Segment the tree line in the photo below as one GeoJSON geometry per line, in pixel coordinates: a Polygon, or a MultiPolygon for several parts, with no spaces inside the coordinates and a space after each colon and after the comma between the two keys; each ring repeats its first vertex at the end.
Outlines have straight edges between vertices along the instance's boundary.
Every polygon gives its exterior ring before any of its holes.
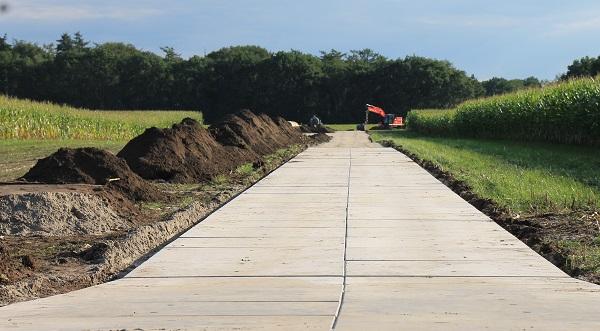
{"type": "Polygon", "coordinates": [[[139,49],[130,44],[112,42],[93,44],[85,40],[80,33],[62,35],[54,44],[41,46],[34,43],[16,40],[10,43],[6,36],[0,38],[0,91],[8,95],[35,100],[43,100],[93,109],[185,109],[203,111],[206,121],[211,122],[226,114],[245,108],[304,122],[314,113],[327,122],[361,122],[365,103],[377,104],[387,111],[402,114],[413,108],[440,108],[451,107],[467,99],[509,92],[522,88],[540,85],[540,81],[532,77],[522,80],[509,80],[497,78],[482,82],[453,66],[450,62],[415,56],[396,59],[389,59],[369,49],[357,50],[345,53],[334,50],[324,51],[317,56],[296,51],[271,52],[258,46],[239,46],[223,48],[203,56],[193,56],[184,60],[173,48],[163,47],[160,55],[139,49]]]}
{"type": "Polygon", "coordinates": [[[568,71],[560,77],[562,81],[563,80],[580,77],[595,77],[600,75],[600,56],[596,57],[597,58],[587,56],[582,58],[575,60],[572,64],[568,66],[568,71]]]}

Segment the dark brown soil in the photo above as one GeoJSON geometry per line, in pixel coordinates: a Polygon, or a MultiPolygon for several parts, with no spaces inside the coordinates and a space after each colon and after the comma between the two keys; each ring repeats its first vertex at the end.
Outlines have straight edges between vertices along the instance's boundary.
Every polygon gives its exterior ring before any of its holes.
{"type": "MultiPolygon", "coordinates": [[[[67,275],[74,276],[70,279],[75,279],[77,275],[85,275],[89,265],[99,262],[93,258],[102,259],[101,254],[94,254],[99,252],[98,246],[103,242],[93,242],[106,239],[110,237],[92,236],[66,236],[62,237],[42,236],[6,236],[2,239],[3,243],[0,247],[0,251],[4,250],[4,254],[0,253],[0,285],[12,283],[32,278],[39,274],[59,276],[67,275]]],[[[64,288],[81,288],[80,284],[63,284],[64,288]]],[[[49,293],[56,293],[54,289],[48,288],[49,293]]]]}
{"type": "Polygon", "coordinates": [[[206,129],[194,120],[186,119],[168,129],[151,128],[132,140],[117,155],[123,158],[135,172],[145,179],[159,179],[177,183],[185,183],[204,182],[220,174],[227,174],[243,164],[258,161],[263,156],[290,145],[305,142],[303,135],[282,118],[273,119],[266,115],[256,115],[246,109],[233,115],[229,115],[222,121],[206,129]]]}
{"type": "Polygon", "coordinates": [[[318,144],[328,142],[333,138],[324,133],[316,133],[318,134],[310,135],[309,138],[311,139],[311,143],[316,144],[318,144]]]}
{"type": "Polygon", "coordinates": [[[389,141],[384,141],[380,143],[387,147],[393,147],[410,158],[459,195],[465,200],[492,219],[501,226],[530,247],[549,261],[573,277],[598,284],[600,284],[600,274],[591,270],[580,270],[569,263],[569,254],[574,253],[559,244],[565,240],[576,241],[584,245],[597,245],[596,241],[600,230],[596,222],[600,217],[592,211],[584,210],[514,216],[506,209],[498,205],[495,201],[477,196],[469,185],[457,179],[450,173],[441,169],[432,162],[421,159],[416,155],[389,141]]]}
{"type": "Polygon", "coordinates": [[[131,140],[117,155],[124,159],[134,172],[146,179],[159,179],[176,182],[185,182],[204,181],[219,173],[222,168],[230,168],[233,164],[231,157],[213,138],[208,131],[195,120],[187,118],[180,123],[166,129],[150,128],[140,135],[131,140]]]}
{"type": "Polygon", "coordinates": [[[62,148],[48,157],[40,160],[21,178],[26,181],[50,184],[61,184],[78,183],[103,185],[122,193],[132,200],[139,201],[157,201],[163,199],[164,195],[155,187],[132,171],[124,160],[107,151],[90,147],[85,148],[62,148]]]}
{"type": "Polygon", "coordinates": [[[36,268],[36,263],[33,258],[28,255],[13,255],[5,244],[0,243],[0,285],[9,283],[15,280],[32,275],[36,268]]]}
{"type": "Polygon", "coordinates": [[[305,124],[300,125],[300,130],[304,133],[331,133],[335,132],[335,130],[329,127],[325,126],[322,125],[315,128],[305,124]]]}

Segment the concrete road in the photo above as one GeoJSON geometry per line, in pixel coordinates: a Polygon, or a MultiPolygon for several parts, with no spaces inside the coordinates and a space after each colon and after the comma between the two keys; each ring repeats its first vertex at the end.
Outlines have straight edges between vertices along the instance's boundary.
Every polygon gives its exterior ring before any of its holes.
{"type": "Polygon", "coordinates": [[[0,330],[97,330],[124,329],[261,330],[387,330],[600,330],[600,286],[572,279],[487,218],[402,154],[369,142],[362,132],[339,132],[332,142],[307,150],[262,180],[170,244],[124,278],[116,281],[63,295],[8,306],[0,309],[0,330]]]}

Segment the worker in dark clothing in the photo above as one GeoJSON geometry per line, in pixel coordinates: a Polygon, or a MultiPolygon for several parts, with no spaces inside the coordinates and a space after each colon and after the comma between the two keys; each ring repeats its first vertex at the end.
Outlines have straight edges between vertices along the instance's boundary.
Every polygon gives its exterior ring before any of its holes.
{"type": "Polygon", "coordinates": [[[321,120],[315,114],[310,118],[309,123],[309,125],[314,129],[319,128],[322,124],[321,120]]]}

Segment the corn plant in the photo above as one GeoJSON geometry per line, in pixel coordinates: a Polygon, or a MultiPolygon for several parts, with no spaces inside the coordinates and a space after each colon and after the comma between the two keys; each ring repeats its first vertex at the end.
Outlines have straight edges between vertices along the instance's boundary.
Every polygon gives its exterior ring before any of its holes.
{"type": "Polygon", "coordinates": [[[530,89],[504,95],[468,101],[451,110],[412,110],[407,117],[407,127],[412,130],[428,134],[523,140],[544,141],[558,143],[600,145],[600,80],[587,78],[553,84],[540,89],[530,89]]]}
{"type": "Polygon", "coordinates": [[[202,122],[202,116],[200,112],[180,111],[97,111],[81,109],[44,102],[36,102],[8,97],[0,96],[0,139],[72,139],[93,140],[128,140],[141,133],[148,127],[166,127],[186,117],[190,117],[202,122]]]}

